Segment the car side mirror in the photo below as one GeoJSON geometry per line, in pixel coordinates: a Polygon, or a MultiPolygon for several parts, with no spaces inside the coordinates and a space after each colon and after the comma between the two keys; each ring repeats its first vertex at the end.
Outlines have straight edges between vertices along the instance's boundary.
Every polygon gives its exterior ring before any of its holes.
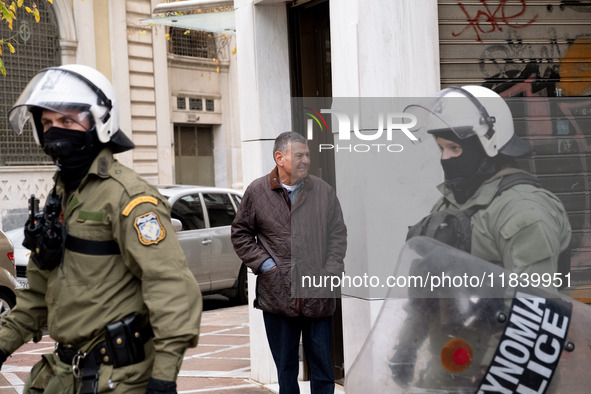
{"type": "Polygon", "coordinates": [[[172,226],[175,232],[178,232],[182,230],[182,224],[180,220],[178,219],[172,218],[171,220],[172,226]]]}

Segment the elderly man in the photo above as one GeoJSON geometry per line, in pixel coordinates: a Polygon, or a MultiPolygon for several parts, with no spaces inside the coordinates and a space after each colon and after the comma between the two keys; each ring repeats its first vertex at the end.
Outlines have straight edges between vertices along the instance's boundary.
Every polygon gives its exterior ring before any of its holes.
{"type": "Polygon", "coordinates": [[[245,192],[241,207],[232,225],[232,241],[237,254],[257,276],[255,307],[262,310],[269,344],[277,368],[281,394],[300,393],[297,379],[299,367],[298,349],[301,334],[309,371],[312,394],[334,393],[334,381],[331,358],[331,320],[336,306],[334,296],[326,289],[308,289],[303,287],[301,279],[305,276],[318,275],[323,277],[342,274],[346,245],[346,230],[339,202],[333,188],[317,177],[308,174],[310,162],[307,140],[296,132],[284,132],[276,138],[273,152],[276,166],[270,173],[252,182],[245,192]]]}

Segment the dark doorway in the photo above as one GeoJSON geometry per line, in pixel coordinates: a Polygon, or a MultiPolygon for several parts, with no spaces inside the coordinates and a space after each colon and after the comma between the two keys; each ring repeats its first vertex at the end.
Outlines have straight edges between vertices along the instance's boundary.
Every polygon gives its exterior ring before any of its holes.
{"type": "MultiPolygon", "coordinates": [[[[302,99],[292,101],[299,104],[292,105],[292,129],[306,136],[306,120],[302,108],[307,103],[313,103],[314,109],[318,111],[322,108],[331,109],[332,85],[329,0],[314,0],[304,3],[300,2],[288,7],[291,78],[291,87],[292,97],[302,99]]],[[[335,159],[332,150],[319,152],[319,144],[334,144],[330,123],[330,116],[325,116],[328,126],[326,132],[315,133],[313,139],[309,140],[309,144],[311,159],[311,173],[323,179],[332,186],[336,188],[335,174],[335,159]]],[[[337,298],[337,309],[333,319],[333,366],[336,382],[342,385],[344,380],[344,364],[341,301],[337,298]]]]}
{"type": "MultiPolygon", "coordinates": [[[[291,87],[292,97],[302,97],[304,102],[311,102],[317,112],[322,108],[330,108],[332,92],[330,31],[329,4],[328,0],[316,0],[288,8],[291,76],[291,87]]],[[[309,141],[311,157],[311,173],[322,178],[335,188],[335,174],[334,155],[332,150],[319,152],[319,144],[333,144],[333,135],[327,129],[326,132],[315,134],[313,139],[309,141]]],[[[292,129],[306,135],[306,121],[301,105],[294,105],[292,109],[292,129]]],[[[325,116],[326,120],[330,131],[330,116],[325,116]]]]}

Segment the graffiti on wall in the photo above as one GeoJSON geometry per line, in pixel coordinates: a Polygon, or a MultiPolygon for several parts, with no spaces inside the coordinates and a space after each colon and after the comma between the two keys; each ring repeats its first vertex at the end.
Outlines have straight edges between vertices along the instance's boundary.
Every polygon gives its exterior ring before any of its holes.
{"type": "MultiPolygon", "coordinates": [[[[504,97],[528,97],[591,96],[591,82],[577,79],[580,75],[585,76],[591,75],[591,66],[581,65],[573,61],[582,57],[591,58],[591,39],[582,39],[574,41],[561,58],[555,64],[550,57],[549,60],[532,58],[522,58],[520,62],[510,62],[511,67],[505,67],[498,73],[487,78],[483,86],[489,87],[504,97]]],[[[548,100],[531,101],[526,110],[527,114],[541,119],[532,127],[525,130],[525,135],[591,135],[591,130],[584,129],[578,119],[581,115],[587,117],[587,110],[591,116],[591,99],[565,102],[558,105],[553,114],[548,100]],[[566,121],[561,127],[557,127],[556,116],[566,121]]]]}
{"type": "Polygon", "coordinates": [[[483,52],[480,61],[480,71],[486,80],[486,86],[500,92],[505,92],[506,96],[542,96],[546,97],[565,96],[591,96],[591,62],[580,62],[581,59],[591,59],[591,38],[578,38],[574,40],[568,40],[568,46],[566,50],[562,49],[555,38],[550,38],[548,44],[538,47],[538,53],[534,53],[530,45],[523,44],[522,40],[512,38],[504,45],[499,44],[487,47],[483,52]]]}
{"type": "MultiPolygon", "coordinates": [[[[534,47],[530,44],[524,43],[522,39],[515,34],[511,32],[505,44],[496,44],[486,47],[481,54],[479,65],[481,76],[490,81],[500,81],[501,85],[509,81],[528,79],[533,73],[537,76],[536,80],[555,81],[558,75],[559,64],[553,60],[563,56],[554,31],[550,36],[548,44],[534,47]]],[[[555,96],[551,91],[552,85],[534,86],[534,93],[546,88],[546,95],[555,96]]]]}
{"type": "Polygon", "coordinates": [[[521,8],[512,11],[507,6],[509,5],[507,0],[501,0],[496,6],[492,6],[485,0],[479,0],[481,7],[478,8],[475,13],[471,14],[464,4],[458,1],[458,5],[465,16],[467,24],[461,31],[452,33],[453,37],[458,37],[469,31],[473,31],[476,35],[476,41],[481,42],[482,40],[481,35],[492,33],[497,31],[502,32],[505,26],[517,29],[526,27],[534,22],[537,18],[537,14],[525,22],[513,23],[513,20],[522,17],[526,11],[526,0],[519,0],[521,8]]]}

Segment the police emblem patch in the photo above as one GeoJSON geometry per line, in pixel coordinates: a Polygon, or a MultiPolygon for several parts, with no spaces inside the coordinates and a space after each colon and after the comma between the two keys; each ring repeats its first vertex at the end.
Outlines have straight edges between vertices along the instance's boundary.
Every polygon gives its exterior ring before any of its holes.
{"type": "Polygon", "coordinates": [[[135,218],[134,226],[138,232],[138,236],[139,240],[143,245],[147,245],[156,244],[165,238],[166,234],[165,228],[161,224],[158,216],[154,212],[150,212],[135,218]]]}

